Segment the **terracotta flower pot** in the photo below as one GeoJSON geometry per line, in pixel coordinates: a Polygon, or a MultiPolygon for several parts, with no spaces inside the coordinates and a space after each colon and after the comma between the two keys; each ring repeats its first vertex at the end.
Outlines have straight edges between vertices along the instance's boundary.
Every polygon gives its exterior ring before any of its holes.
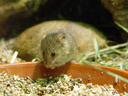
{"type": "MultiPolygon", "coordinates": [[[[42,63],[36,62],[27,62],[23,63],[19,63],[11,64],[0,65],[0,72],[5,72],[9,75],[18,75],[22,77],[24,77],[28,76],[34,79],[41,77],[43,77],[56,76],[61,74],[64,73],[68,75],[70,75],[74,78],[82,78],[82,79],[85,84],[88,83],[92,82],[93,84],[97,84],[101,85],[106,84],[111,84],[120,92],[128,92],[128,84],[120,80],[119,79],[117,83],[115,83],[115,77],[110,76],[103,72],[97,70],[86,65],[84,65],[77,63],[71,63],[67,64],[64,66],[54,69],[48,69],[44,67],[42,63]]],[[[128,72],[119,69],[107,67],[99,65],[96,65],[102,68],[106,69],[110,71],[118,74],[128,79],[128,72]]]]}

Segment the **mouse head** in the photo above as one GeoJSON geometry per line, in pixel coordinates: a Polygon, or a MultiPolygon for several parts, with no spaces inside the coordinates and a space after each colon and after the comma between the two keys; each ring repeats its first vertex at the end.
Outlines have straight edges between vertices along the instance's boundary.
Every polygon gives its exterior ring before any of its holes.
{"type": "Polygon", "coordinates": [[[68,33],[64,32],[61,30],[62,31],[52,32],[46,35],[44,39],[43,38],[41,46],[43,58],[44,64],[47,68],[52,68],[52,69],[56,67],[61,66],[70,61],[75,59],[77,54],[77,50],[74,40],[72,40],[72,36],[68,33]]]}

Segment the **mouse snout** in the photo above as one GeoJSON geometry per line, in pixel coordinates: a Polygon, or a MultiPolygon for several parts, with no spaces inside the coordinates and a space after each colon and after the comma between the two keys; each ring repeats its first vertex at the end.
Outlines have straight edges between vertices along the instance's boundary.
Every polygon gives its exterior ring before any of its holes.
{"type": "Polygon", "coordinates": [[[49,61],[48,62],[44,62],[44,65],[48,68],[54,69],[55,67],[53,63],[54,62],[49,61]]]}

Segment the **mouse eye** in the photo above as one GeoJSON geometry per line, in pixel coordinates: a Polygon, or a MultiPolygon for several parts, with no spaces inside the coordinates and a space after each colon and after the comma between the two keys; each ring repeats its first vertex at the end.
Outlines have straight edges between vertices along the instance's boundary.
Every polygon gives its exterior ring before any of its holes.
{"type": "Polygon", "coordinates": [[[56,55],[54,51],[53,53],[52,51],[51,56],[55,56],[56,55]]]}
{"type": "Polygon", "coordinates": [[[43,52],[43,56],[45,56],[45,52],[43,52]]]}

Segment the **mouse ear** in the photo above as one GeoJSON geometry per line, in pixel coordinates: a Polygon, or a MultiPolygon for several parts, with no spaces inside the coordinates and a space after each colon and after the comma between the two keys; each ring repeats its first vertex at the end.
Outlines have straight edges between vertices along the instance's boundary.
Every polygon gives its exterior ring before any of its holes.
{"type": "Polygon", "coordinates": [[[60,41],[64,39],[65,39],[65,35],[63,34],[59,34],[58,37],[60,41]]]}

